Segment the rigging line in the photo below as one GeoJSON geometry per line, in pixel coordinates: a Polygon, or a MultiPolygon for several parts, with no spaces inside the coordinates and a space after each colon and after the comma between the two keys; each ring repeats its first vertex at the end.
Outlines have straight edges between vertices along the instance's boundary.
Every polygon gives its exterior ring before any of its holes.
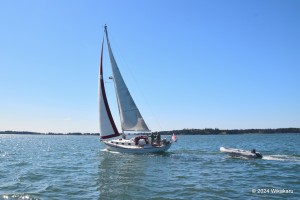
{"type": "MultiPolygon", "coordinates": [[[[122,55],[122,53],[118,55],[122,59],[124,64],[126,65],[123,65],[127,68],[131,75],[133,79],[136,84],[135,84],[137,87],[144,100],[144,103],[145,101],[148,108],[149,109],[151,114],[154,118],[160,129],[160,130],[164,130],[161,125],[159,121],[153,111],[148,101],[147,100],[147,99],[142,91],[142,90],[139,85],[136,78],[135,77],[130,67],[127,63],[125,58],[122,55]]],[[[118,46],[116,42],[113,38],[112,34],[110,32],[110,41],[113,41],[114,45],[115,43],[114,48],[115,48],[119,51],[117,52],[122,52],[118,46]]],[[[152,129],[150,128],[149,128],[148,124],[145,122],[149,129],[150,130],[152,129]]]]}

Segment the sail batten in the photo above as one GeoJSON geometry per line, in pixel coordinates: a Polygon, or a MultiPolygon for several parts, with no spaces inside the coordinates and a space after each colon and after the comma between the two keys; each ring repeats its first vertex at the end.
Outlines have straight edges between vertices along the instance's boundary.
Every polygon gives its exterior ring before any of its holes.
{"type": "Polygon", "coordinates": [[[113,79],[116,92],[117,99],[120,117],[122,130],[125,131],[150,131],[144,120],[131,95],[124,81],[117,64],[115,59],[113,55],[109,40],[106,26],[105,25],[105,30],[108,49],[113,75],[113,79]]]}

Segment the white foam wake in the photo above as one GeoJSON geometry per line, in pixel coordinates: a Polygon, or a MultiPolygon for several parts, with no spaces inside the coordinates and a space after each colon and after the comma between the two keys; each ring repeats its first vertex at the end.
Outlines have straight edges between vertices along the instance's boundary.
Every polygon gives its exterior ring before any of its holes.
{"type": "Polygon", "coordinates": [[[111,151],[109,150],[105,148],[105,149],[100,150],[100,151],[105,152],[114,153],[115,154],[119,154],[121,152],[111,151]]]}
{"type": "Polygon", "coordinates": [[[300,158],[295,156],[287,155],[263,155],[263,158],[261,159],[268,160],[283,161],[287,161],[300,162],[300,158]]]}

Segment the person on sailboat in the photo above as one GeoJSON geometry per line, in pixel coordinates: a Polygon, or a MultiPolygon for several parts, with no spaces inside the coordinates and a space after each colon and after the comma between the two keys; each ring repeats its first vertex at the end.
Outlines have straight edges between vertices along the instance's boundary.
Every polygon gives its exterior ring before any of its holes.
{"type": "Polygon", "coordinates": [[[126,139],[126,134],[124,133],[122,133],[122,139],[126,140],[124,139],[126,139]]]}
{"type": "Polygon", "coordinates": [[[160,147],[161,143],[161,137],[160,133],[158,133],[156,139],[157,146],[158,144],[160,147]]]}
{"type": "Polygon", "coordinates": [[[155,136],[152,132],[150,136],[151,140],[151,145],[153,145],[155,137],[155,136]]]}

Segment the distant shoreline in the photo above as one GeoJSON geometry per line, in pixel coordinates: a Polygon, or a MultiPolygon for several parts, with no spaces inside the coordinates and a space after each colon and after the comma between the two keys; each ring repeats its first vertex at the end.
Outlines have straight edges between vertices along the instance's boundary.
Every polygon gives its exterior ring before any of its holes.
{"type": "MultiPolygon", "coordinates": [[[[205,129],[184,129],[180,130],[164,131],[152,132],[155,133],[159,133],[162,135],[172,135],[173,133],[177,135],[225,135],[244,134],[272,134],[293,133],[300,133],[300,128],[288,128],[266,129],[225,129],[223,130],[219,129],[215,129],[207,128],[205,129]]],[[[68,133],[54,133],[50,132],[48,133],[44,133],[25,131],[0,131],[0,134],[12,134],[33,135],[88,135],[97,136],[100,134],[98,133],[82,133],[78,132],[68,133]]]]}
{"type": "Polygon", "coordinates": [[[51,132],[47,133],[34,132],[26,131],[0,131],[0,134],[14,134],[31,135],[99,135],[99,133],[82,133],[78,132],[68,133],[55,133],[51,132]]]}
{"type": "Polygon", "coordinates": [[[244,134],[273,134],[292,133],[300,133],[300,128],[287,128],[267,129],[221,129],[217,129],[208,128],[204,129],[187,129],[179,130],[167,131],[163,131],[157,132],[163,135],[170,135],[174,133],[174,134],[179,135],[225,135],[244,134]]]}

